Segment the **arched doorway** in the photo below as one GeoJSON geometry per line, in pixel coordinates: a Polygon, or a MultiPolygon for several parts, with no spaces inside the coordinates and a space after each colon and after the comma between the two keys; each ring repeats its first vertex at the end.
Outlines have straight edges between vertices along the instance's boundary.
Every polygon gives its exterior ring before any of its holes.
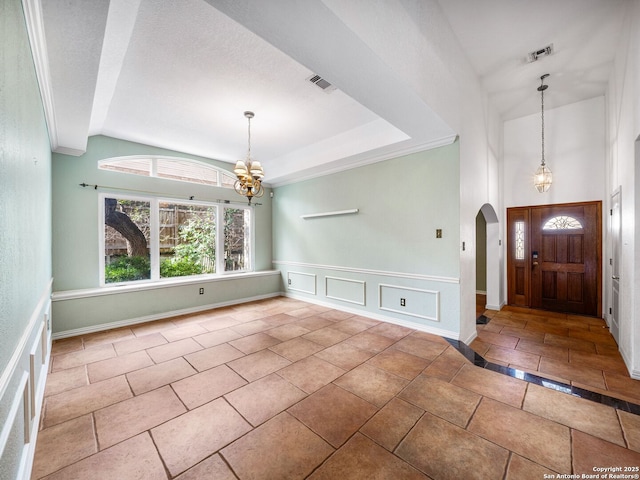
{"type": "Polygon", "coordinates": [[[499,310],[503,303],[501,296],[502,289],[501,284],[501,245],[499,221],[495,209],[489,204],[484,204],[479,211],[476,220],[476,291],[485,293],[486,299],[484,309],[499,310]]]}

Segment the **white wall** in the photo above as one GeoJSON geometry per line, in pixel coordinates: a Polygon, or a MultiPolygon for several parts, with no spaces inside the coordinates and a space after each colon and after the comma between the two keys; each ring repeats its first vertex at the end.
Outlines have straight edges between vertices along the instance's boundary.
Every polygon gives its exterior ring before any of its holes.
{"type": "MultiPolygon", "coordinates": [[[[620,351],[633,377],[640,379],[640,304],[635,297],[640,290],[640,209],[638,165],[640,161],[640,146],[638,140],[640,133],[640,90],[637,85],[640,80],[640,2],[636,1],[629,4],[629,11],[625,18],[625,26],[621,34],[618,50],[607,94],[607,125],[608,129],[606,194],[607,202],[611,195],[617,188],[621,188],[621,218],[622,222],[621,237],[622,246],[620,264],[620,351]]],[[[611,271],[607,268],[604,275],[606,294],[610,291],[611,271]]],[[[606,252],[611,252],[611,245],[607,238],[606,252]]]]}
{"type": "MultiPolygon", "coordinates": [[[[533,187],[533,176],[541,161],[541,122],[540,113],[504,122],[504,207],[525,206],[600,200],[605,200],[605,185],[603,180],[605,173],[605,97],[597,97],[550,110],[545,109],[545,157],[546,163],[553,173],[553,184],[547,192],[541,194],[533,187]]],[[[547,82],[551,85],[547,92],[553,90],[552,78],[547,82]]]]}

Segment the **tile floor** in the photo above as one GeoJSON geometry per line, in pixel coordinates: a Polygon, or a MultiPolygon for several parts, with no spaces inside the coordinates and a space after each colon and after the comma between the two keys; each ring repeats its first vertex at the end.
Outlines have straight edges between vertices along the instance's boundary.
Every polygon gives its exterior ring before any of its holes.
{"type": "MultiPolygon", "coordinates": [[[[303,479],[543,479],[545,474],[593,473],[593,467],[636,467],[640,465],[640,416],[474,366],[441,337],[282,297],[54,342],[32,478],[63,479],[303,479]]],[[[505,328],[544,333],[517,322],[519,312],[498,313],[480,332],[485,354],[494,355],[490,346],[545,357],[516,347],[522,338],[506,334],[505,328]],[[486,342],[488,333],[509,340],[508,347],[486,342]]],[[[580,367],[586,357],[567,355],[566,361],[580,367]]],[[[516,357],[500,356],[511,364],[516,357]]],[[[611,363],[603,362],[605,376],[611,363]]],[[[611,348],[597,354],[611,355],[611,348]]]]}
{"type": "Polygon", "coordinates": [[[640,382],[630,378],[616,343],[602,319],[505,306],[500,312],[482,310],[480,296],[477,311],[490,319],[486,325],[477,325],[478,337],[470,344],[471,348],[490,362],[511,367],[593,392],[599,393],[640,405],[640,382]]]}

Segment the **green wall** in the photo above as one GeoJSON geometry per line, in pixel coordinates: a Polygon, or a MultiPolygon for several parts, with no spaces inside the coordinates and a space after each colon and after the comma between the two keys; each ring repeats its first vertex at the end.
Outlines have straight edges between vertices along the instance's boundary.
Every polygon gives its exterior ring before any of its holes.
{"type": "Polygon", "coordinates": [[[43,325],[43,317],[49,308],[51,269],[51,156],[46,125],[21,3],[19,0],[3,0],[0,4],[0,371],[0,428],[10,433],[5,443],[0,440],[0,479],[11,479],[17,476],[25,455],[24,425],[24,413],[22,401],[24,376],[39,373],[29,369],[29,350],[40,333],[36,330],[43,325]]]}
{"type": "Polygon", "coordinates": [[[458,143],[449,146],[418,153],[278,188],[274,192],[274,259],[444,276],[458,277],[459,205],[458,143]],[[332,217],[302,220],[300,215],[344,210],[358,208],[358,214],[341,217],[332,217]],[[442,229],[442,238],[436,239],[436,229],[442,229]]]}
{"type": "Polygon", "coordinates": [[[296,290],[292,282],[287,293],[313,301],[336,305],[456,333],[459,329],[459,257],[460,253],[459,214],[459,146],[457,142],[448,146],[417,153],[310,180],[275,188],[273,201],[274,261],[288,286],[292,271],[295,281],[310,282],[315,275],[317,293],[308,293],[311,289],[306,287],[296,290]],[[440,319],[436,322],[382,308],[380,284],[405,288],[404,299],[411,289],[426,290],[440,293],[440,319]],[[341,211],[358,208],[358,213],[303,219],[302,215],[341,211]],[[357,293],[359,284],[364,290],[364,303],[357,293]],[[442,230],[442,238],[436,238],[436,229],[442,230]],[[337,296],[326,291],[331,288],[336,289],[337,296]]]}
{"type": "MultiPolygon", "coordinates": [[[[226,163],[103,136],[89,137],[86,154],[78,157],[53,153],[53,254],[54,288],[55,292],[99,287],[99,250],[98,239],[100,220],[98,216],[98,196],[100,192],[113,191],[132,195],[136,192],[155,192],[185,200],[192,196],[197,200],[209,201],[222,200],[245,203],[243,198],[230,189],[178,182],[166,179],[139,176],[98,169],[97,162],[102,159],[131,155],[163,155],[195,159],[231,171],[232,165],[226,163]],[[81,183],[95,184],[106,187],[113,187],[113,190],[80,187],[81,183]]],[[[268,192],[258,202],[263,204],[254,208],[256,225],[256,270],[271,269],[271,203],[268,192]]]]}
{"type": "MultiPolygon", "coordinates": [[[[230,171],[233,166],[227,163],[103,136],[89,137],[86,153],[78,157],[61,154],[53,154],[53,214],[54,332],[76,333],[90,327],[103,328],[105,324],[160,317],[163,312],[168,313],[224,304],[244,298],[254,298],[277,293],[280,289],[279,283],[268,282],[256,283],[247,278],[243,280],[234,280],[234,289],[223,287],[219,280],[212,280],[211,288],[205,288],[205,295],[192,298],[185,290],[184,284],[169,288],[164,284],[155,289],[142,292],[126,292],[121,295],[97,294],[92,289],[99,289],[99,193],[108,191],[130,194],[152,192],[178,199],[190,199],[208,201],[225,200],[244,204],[246,200],[231,189],[178,182],[166,179],[133,175],[97,169],[97,160],[128,155],[158,155],[182,157],[199,160],[230,171]],[[81,187],[80,183],[97,184],[101,188],[81,187]],[[92,315],[87,316],[87,304],[91,305],[92,315]],[[92,299],[82,299],[84,290],[92,299]]],[[[254,209],[255,223],[255,271],[271,270],[272,237],[271,224],[271,200],[268,190],[254,209]]],[[[203,282],[189,284],[190,292],[199,290],[203,282]]]]}

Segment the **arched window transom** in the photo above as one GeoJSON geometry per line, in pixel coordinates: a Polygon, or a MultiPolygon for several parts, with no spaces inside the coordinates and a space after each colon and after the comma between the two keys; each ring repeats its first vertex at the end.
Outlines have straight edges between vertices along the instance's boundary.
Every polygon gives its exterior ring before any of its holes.
{"type": "Polygon", "coordinates": [[[168,157],[128,156],[99,160],[98,169],[107,170],[130,174],[163,178],[184,182],[232,188],[235,182],[235,177],[230,173],[203,162],[184,158],[168,157]]]}
{"type": "Polygon", "coordinates": [[[582,229],[583,227],[579,220],[573,217],[569,216],[560,215],[555,217],[550,218],[543,226],[543,230],[565,230],[582,229]]]}

